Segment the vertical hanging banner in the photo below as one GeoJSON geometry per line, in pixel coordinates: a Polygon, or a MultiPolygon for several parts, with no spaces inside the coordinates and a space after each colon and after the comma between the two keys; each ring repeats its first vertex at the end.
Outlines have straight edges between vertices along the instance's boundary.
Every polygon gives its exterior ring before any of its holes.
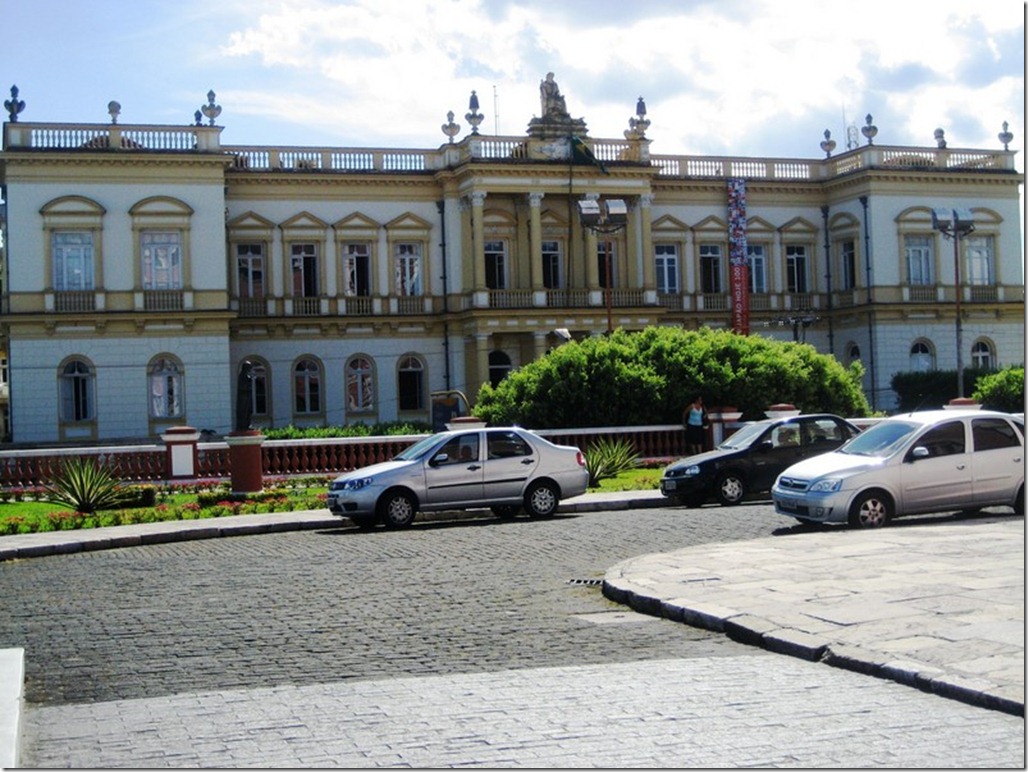
{"type": "Polygon", "coordinates": [[[748,263],[746,243],[746,191],[744,178],[728,178],[728,215],[730,286],[732,302],[732,328],[734,332],[744,335],[749,333],[748,284],[748,263]]]}

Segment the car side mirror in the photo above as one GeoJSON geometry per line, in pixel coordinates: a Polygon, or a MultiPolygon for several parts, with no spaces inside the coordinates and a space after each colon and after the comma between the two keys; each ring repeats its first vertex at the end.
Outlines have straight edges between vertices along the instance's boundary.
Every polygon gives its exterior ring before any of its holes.
{"type": "Polygon", "coordinates": [[[774,446],[772,440],[765,440],[760,443],[761,449],[766,450],[771,450],[774,446]]]}
{"type": "Polygon", "coordinates": [[[431,466],[437,466],[441,464],[446,463],[449,459],[448,453],[442,452],[433,457],[430,462],[429,462],[431,466]]]}
{"type": "Polygon", "coordinates": [[[930,457],[930,452],[926,447],[922,446],[917,446],[912,449],[910,454],[911,460],[923,459],[930,457]]]}

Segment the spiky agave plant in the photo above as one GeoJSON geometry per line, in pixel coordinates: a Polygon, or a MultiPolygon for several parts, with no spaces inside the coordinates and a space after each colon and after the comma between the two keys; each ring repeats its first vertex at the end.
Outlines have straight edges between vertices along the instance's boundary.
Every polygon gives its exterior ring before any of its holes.
{"type": "Polygon", "coordinates": [[[589,472],[589,487],[598,487],[599,480],[615,477],[620,473],[637,467],[639,463],[639,458],[631,443],[624,439],[601,438],[589,446],[584,453],[587,468],[589,472]]]}
{"type": "Polygon", "coordinates": [[[63,460],[56,476],[44,486],[45,494],[48,500],[57,505],[65,506],[82,513],[91,514],[100,510],[116,508],[126,500],[127,492],[106,466],[101,465],[93,458],[73,456],[63,460]]]}

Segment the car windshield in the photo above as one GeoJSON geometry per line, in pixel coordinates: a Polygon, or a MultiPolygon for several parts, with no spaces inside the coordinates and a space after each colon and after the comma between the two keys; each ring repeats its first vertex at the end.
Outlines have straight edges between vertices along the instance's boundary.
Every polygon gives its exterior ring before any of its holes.
{"type": "Polygon", "coordinates": [[[767,429],[769,424],[765,422],[758,422],[754,423],[746,424],[723,441],[718,447],[720,449],[738,449],[747,447],[767,429]]]}
{"type": "Polygon", "coordinates": [[[418,459],[429,451],[439,443],[440,439],[439,435],[430,435],[410,446],[395,456],[393,460],[401,460],[401,461],[418,459]]]}
{"type": "Polygon", "coordinates": [[[912,433],[919,429],[922,424],[897,420],[889,420],[872,426],[854,437],[845,444],[839,448],[838,452],[855,455],[886,457],[895,452],[900,444],[912,433]]]}

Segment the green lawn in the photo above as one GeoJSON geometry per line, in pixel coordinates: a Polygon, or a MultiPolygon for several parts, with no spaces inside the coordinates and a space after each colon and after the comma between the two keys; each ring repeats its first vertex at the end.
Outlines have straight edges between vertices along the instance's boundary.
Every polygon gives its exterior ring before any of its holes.
{"type": "MultiPolygon", "coordinates": [[[[243,497],[231,497],[227,483],[192,484],[171,486],[134,486],[151,489],[152,505],[100,511],[92,514],[83,514],[44,500],[35,500],[39,494],[29,491],[17,494],[23,500],[14,500],[14,494],[8,491],[0,502],[0,535],[64,530],[176,520],[213,518],[243,514],[320,509],[325,508],[328,478],[306,478],[302,480],[268,482],[269,487],[259,494],[243,497]]],[[[661,475],[661,468],[640,468],[623,472],[614,478],[603,479],[593,491],[612,492],[656,489],[661,475]]]]}

